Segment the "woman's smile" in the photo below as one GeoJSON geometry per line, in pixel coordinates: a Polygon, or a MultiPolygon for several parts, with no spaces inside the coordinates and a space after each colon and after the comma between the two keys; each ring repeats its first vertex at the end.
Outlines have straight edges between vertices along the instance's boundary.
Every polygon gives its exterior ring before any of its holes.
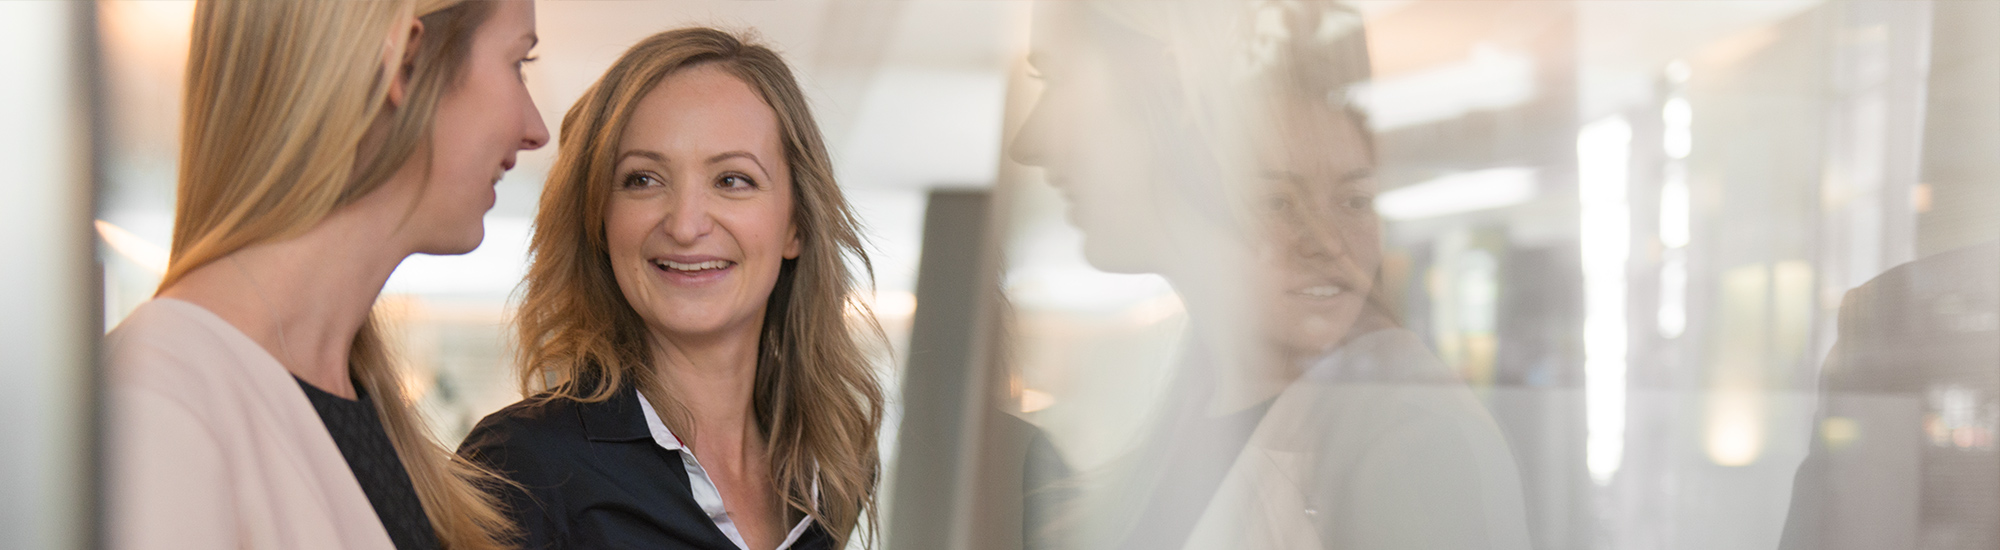
{"type": "Polygon", "coordinates": [[[662,279],[671,284],[693,286],[701,286],[719,281],[731,274],[738,263],[711,256],[694,256],[675,255],[651,258],[649,262],[659,273],[662,279]]]}
{"type": "Polygon", "coordinates": [[[1336,297],[1346,292],[1348,290],[1340,285],[1328,284],[1324,284],[1291,289],[1287,293],[1292,296],[1301,297],[1308,299],[1328,299],[1336,297]]]}

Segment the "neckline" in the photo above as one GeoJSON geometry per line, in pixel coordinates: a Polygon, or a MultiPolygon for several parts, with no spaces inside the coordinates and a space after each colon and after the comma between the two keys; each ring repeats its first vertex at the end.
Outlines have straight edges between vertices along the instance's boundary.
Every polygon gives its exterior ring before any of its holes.
{"type": "MultiPolygon", "coordinates": [[[[693,453],[662,421],[642,392],[632,389],[631,394],[635,395],[651,438],[656,445],[681,455],[683,468],[688,476],[691,495],[717,529],[740,549],[747,549],[748,545],[730,516],[719,490],[693,453]]],[[[776,549],[785,550],[790,548],[814,525],[813,514],[808,513],[802,516],[789,530],[776,549]]],[[[817,506],[819,495],[819,489],[815,472],[813,503],[817,506]]]]}
{"type": "Polygon", "coordinates": [[[226,339],[234,346],[247,348],[255,351],[253,358],[260,358],[265,362],[292,377],[297,377],[273,354],[257,342],[241,329],[207,308],[189,301],[168,297],[155,297],[147,304],[155,304],[181,310],[226,339]]]}
{"type": "Polygon", "coordinates": [[[351,381],[355,389],[356,398],[350,399],[327,391],[292,373],[291,377],[311,396],[317,398],[322,397],[332,399],[344,404],[357,405],[367,404],[371,402],[365,388],[357,381],[351,381]]]}
{"type": "MultiPolygon", "coordinates": [[[[156,297],[140,307],[155,304],[181,310],[199,322],[209,325],[209,328],[231,342],[231,346],[255,350],[252,359],[259,359],[298,382],[343,401],[354,402],[358,401],[364,393],[359,383],[355,381],[357,399],[350,399],[334,394],[305,381],[292,371],[269,350],[252,338],[240,328],[205,307],[190,301],[168,297],[156,297]]],[[[352,378],[351,367],[348,375],[352,378]]]]}

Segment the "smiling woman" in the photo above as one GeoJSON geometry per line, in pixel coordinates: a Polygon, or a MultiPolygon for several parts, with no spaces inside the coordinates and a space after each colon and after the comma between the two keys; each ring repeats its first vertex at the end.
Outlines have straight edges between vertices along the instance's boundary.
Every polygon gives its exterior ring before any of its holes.
{"type": "Polygon", "coordinates": [[[850,301],[858,281],[847,259],[869,269],[856,220],[833,178],[828,153],[792,73],[772,50],[715,29],[689,28],[654,35],[628,50],[564,117],[561,154],[546,186],[532,241],[533,260],[517,322],[524,392],[533,396],[484,419],[459,451],[508,475],[525,489],[509,497],[533,547],[841,548],[862,523],[872,524],[884,395],[864,355],[861,336],[882,337],[865,305],[850,301]]]}

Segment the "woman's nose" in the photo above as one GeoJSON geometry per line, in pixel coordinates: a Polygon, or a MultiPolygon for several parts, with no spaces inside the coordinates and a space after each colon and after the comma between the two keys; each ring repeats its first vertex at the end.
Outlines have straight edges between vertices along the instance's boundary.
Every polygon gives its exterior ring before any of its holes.
{"type": "Polygon", "coordinates": [[[540,113],[535,107],[532,101],[528,101],[525,108],[527,112],[524,114],[527,125],[527,129],[520,146],[520,150],[531,150],[538,149],[547,144],[550,139],[550,133],[540,113]]]}
{"type": "Polygon", "coordinates": [[[1042,105],[1038,105],[1032,109],[1024,122],[1017,130],[1012,142],[1007,148],[1007,153],[1010,159],[1019,164],[1031,166],[1045,166],[1048,159],[1046,148],[1048,125],[1046,121],[1046,108],[1042,105]]]}
{"type": "Polygon", "coordinates": [[[685,190],[679,190],[672,193],[666,217],[662,221],[663,231],[677,243],[685,245],[693,244],[712,230],[715,224],[706,195],[702,193],[685,190]]]}
{"type": "Polygon", "coordinates": [[[1289,236],[1288,243],[1294,256],[1305,259],[1321,259],[1338,257],[1346,252],[1345,236],[1340,227],[1339,220],[1329,219],[1330,214],[1310,215],[1283,217],[1277,223],[1286,226],[1281,232],[1289,236]]]}

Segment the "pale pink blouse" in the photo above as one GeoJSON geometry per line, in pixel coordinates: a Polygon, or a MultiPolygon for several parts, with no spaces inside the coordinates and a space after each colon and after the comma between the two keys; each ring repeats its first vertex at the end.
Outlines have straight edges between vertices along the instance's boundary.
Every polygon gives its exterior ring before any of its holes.
{"type": "Polygon", "coordinates": [[[107,445],[109,546],[118,549],[394,549],[391,541],[313,406],[288,371],[257,343],[218,316],[190,302],[162,298],[141,305],[105,338],[109,417],[107,445]]]}

